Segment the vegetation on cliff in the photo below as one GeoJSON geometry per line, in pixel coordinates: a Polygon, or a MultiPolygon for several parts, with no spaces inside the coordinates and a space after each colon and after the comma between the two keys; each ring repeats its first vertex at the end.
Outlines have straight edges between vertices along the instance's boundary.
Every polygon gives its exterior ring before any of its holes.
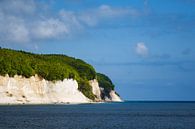
{"type": "Polygon", "coordinates": [[[0,75],[4,75],[3,76],[7,74],[12,77],[15,75],[21,75],[28,78],[37,74],[41,77],[49,81],[62,80],[66,78],[72,78],[78,81],[79,85],[79,90],[86,96],[91,99],[94,99],[95,97],[92,92],[91,86],[89,85],[88,80],[90,80],[96,78],[96,73],[93,67],[90,65],[79,59],[74,58],[63,55],[51,55],[35,54],[22,51],[19,51],[7,49],[0,49],[0,75]]]}
{"type": "Polygon", "coordinates": [[[103,74],[99,73],[95,74],[97,75],[97,79],[99,83],[99,86],[103,88],[104,88],[104,90],[101,94],[102,99],[105,99],[105,96],[110,97],[109,93],[110,93],[111,90],[114,90],[114,85],[110,79],[109,78],[109,77],[103,74]]]}
{"type": "Polygon", "coordinates": [[[96,73],[95,69],[89,64],[88,64],[82,60],[71,57],[65,55],[49,54],[35,54],[23,51],[12,50],[10,49],[0,48],[0,75],[6,76],[4,75],[8,74],[11,78],[15,75],[21,75],[27,78],[28,78],[35,75],[36,74],[45,79],[51,81],[62,80],[66,78],[72,78],[76,80],[77,80],[79,87],[78,89],[87,97],[93,100],[95,99],[95,95],[92,92],[92,88],[89,84],[89,80],[95,79],[97,78],[101,88],[102,86],[105,90],[104,94],[109,95],[110,90],[114,90],[114,86],[109,78],[105,75],[98,73],[96,73]]]}

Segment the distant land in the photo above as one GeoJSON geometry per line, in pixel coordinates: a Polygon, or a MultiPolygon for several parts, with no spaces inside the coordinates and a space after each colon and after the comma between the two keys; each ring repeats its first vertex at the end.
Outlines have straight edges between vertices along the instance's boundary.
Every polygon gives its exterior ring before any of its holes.
{"type": "Polygon", "coordinates": [[[22,51],[13,50],[4,48],[0,48],[0,104],[34,104],[67,103],[85,103],[94,102],[117,101],[122,101],[118,94],[114,90],[114,85],[110,79],[106,75],[96,72],[94,68],[89,64],[80,59],[78,59],[64,55],[52,54],[36,54],[28,52],[22,51]]]}

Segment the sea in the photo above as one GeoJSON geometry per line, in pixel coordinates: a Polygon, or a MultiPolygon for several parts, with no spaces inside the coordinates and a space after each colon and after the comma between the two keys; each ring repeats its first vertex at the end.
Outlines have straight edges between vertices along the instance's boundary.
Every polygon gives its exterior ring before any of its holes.
{"type": "Polygon", "coordinates": [[[101,103],[95,104],[59,105],[0,105],[0,129],[195,129],[195,102],[163,101],[127,101],[119,103],[101,103]]]}

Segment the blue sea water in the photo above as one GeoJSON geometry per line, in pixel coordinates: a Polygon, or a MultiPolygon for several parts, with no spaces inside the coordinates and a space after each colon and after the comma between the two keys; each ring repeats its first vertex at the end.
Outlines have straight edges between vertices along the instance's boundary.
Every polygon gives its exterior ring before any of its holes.
{"type": "Polygon", "coordinates": [[[90,104],[70,105],[26,105],[4,106],[0,106],[0,129],[195,129],[195,102],[136,102],[130,102],[116,103],[90,104]]]}

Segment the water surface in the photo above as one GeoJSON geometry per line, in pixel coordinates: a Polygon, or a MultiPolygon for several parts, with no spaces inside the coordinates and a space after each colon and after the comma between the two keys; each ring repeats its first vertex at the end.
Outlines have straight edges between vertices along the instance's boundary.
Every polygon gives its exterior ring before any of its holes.
{"type": "Polygon", "coordinates": [[[195,129],[195,102],[125,102],[123,103],[116,103],[94,104],[68,105],[26,105],[4,106],[0,106],[0,129],[63,129],[195,129]]]}

